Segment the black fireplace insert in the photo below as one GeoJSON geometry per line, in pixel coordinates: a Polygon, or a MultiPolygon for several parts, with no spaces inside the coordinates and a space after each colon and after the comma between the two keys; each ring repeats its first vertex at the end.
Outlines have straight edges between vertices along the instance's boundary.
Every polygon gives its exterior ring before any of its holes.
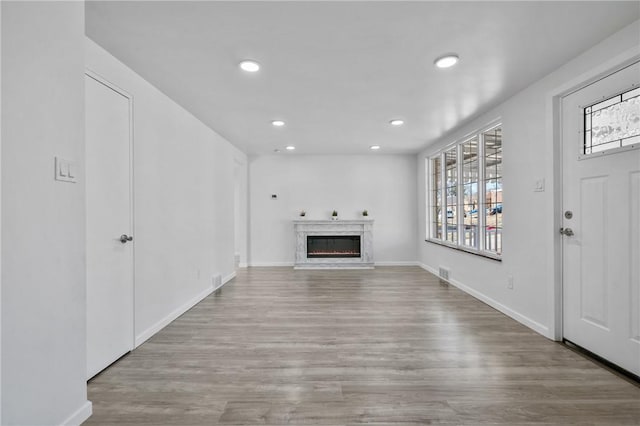
{"type": "Polygon", "coordinates": [[[307,258],[342,258],[361,257],[361,237],[357,236],[307,236],[307,258]]]}

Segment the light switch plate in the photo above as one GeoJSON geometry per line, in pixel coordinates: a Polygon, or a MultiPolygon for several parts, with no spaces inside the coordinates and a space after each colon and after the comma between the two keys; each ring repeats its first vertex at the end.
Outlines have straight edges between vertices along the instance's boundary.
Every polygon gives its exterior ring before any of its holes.
{"type": "Polygon", "coordinates": [[[55,180],[63,182],[76,183],[77,181],[77,167],[74,161],[64,159],[59,157],[54,157],[55,169],[55,180]]]}

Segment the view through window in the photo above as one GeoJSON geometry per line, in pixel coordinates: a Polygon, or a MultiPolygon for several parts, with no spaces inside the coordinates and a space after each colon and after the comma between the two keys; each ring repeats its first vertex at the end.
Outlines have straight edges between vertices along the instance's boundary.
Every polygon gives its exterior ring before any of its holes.
{"type": "Polygon", "coordinates": [[[428,239],[493,257],[499,257],[502,253],[503,218],[502,175],[502,128],[500,124],[478,132],[472,136],[439,153],[428,160],[429,176],[429,199],[430,225],[428,239]]]}

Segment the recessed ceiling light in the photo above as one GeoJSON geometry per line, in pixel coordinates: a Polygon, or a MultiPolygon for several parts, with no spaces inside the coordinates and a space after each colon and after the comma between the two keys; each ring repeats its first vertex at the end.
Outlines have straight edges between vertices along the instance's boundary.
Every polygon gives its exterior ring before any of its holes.
{"type": "Polygon", "coordinates": [[[289,151],[294,150],[296,149],[295,146],[286,146],[286,150],[291,150],[289,151]]]}
{"type": "Polygon", "coordinates": [[[389,123],[394,126],[400,126],[404,124],[404,121],[400,119],[394,119],[389,122],[389,123]]]}
{"type": "Polygon", "coordinates": [[[285,125],[285,122],[281,120],[273,120],[271,123],[273,126],[280,127],[285,125]]]}
{"type": "Polygon", "coordinates": [[[239,65],[242,70],[249,72],[256,72],[260,69],[260,65],[258,62],[251,60],[243,60],[239,65]]]}
{"type": "Polygon", "coordinates": [[[381,147],[378,145],[373,145],[369,147],[371,148],[369,149],[374,150],[379,150],[381,147]]]}
{"type": "Polygon", "coordinates": [[[434,64],[439,68],[448,68],[454,66],[459,60],[459,56],[456,54],[448,54],[437,58],[434,62],[434,64]]]}

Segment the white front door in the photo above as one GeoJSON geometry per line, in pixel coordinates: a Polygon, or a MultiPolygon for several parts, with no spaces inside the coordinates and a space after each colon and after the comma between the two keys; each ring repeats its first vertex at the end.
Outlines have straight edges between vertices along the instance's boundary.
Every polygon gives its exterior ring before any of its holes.
{"type": "Polygon", "coordinates": [[[636,375],[640,375],[640,106],[640,63],[635,63],[562,98],[563,206],[563,334],[564,338],[636,375]]]}
{"type": "Polygon", "coordinates": [[[134,347],[133,289],[133,249],[132,232],[131,179],[130,98],[103,82],[85,74],[86,150],[86,210],[87,274],[87,378],[91,378],[134,347]]]}

